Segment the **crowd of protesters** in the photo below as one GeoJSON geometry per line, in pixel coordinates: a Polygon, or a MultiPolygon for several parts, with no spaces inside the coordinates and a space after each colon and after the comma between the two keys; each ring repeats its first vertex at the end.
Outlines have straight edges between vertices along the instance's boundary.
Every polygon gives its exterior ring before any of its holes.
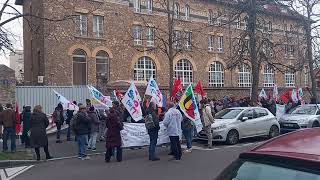
{"type": "MultiPolygon", "coordinates": [[[[56,143],[62,143],[61,136],[61,130],[64,123],[67,124],[67,141],[73,141],[72,134],[78,146],[78,158],[82,160],[90,159],[87,155],[87,150],[96,151],[96,145],[97,141],[105,141],[106,152],[105,155],[105,162],[110,162],[112,156],[114,156],[118,162],[122,162],[122,143],[120,131],[124,128],[124,122],[135,123],[144,123],[150,140],[149,149],[149,161],[159,161],[156,151],[158,135],[160,129],[159,122],[163,121],[163,125],[166,127],[170,141],[170,151],[169,155],[173,155],[173,160],[181,160],[182,155],[181,144],[181,135],[183,135],[186,142],[187,148],[183,153],[188,153],[192,152],[192,139],[196,132],[194,121],[186,117],[179,107],[177,101],[167,102],[166,108],[158,108],[155,103],[146,98],[142,104],[142,109],[143,119],[137,122],[133,121],[129,113],[123,105],[117,101],[114,101],[111,108],[107,110],[97,110],[91,105],[90,100],[87,100],[85,105],[74,101],[73,103],[78,105],[80,111],[68,110],[64,110],[62,105],[59,103],[52,113],[52,117],[57,129],[56,136],[56,143]]],[[[4,109],[0,104],[0,124],[3,128],[3,151],[8,152],[8,140],[11,140],[11,152],[16,152],[16,135],[15,128],[17,123],[22,123],[22,128],[21,143],[27,148],[34,148],[37,160],[40,160],[40,148],[43,148],[47,159],[51,159],[52,157],[49,152],[47,135],[46,130],[49,124],[48,116],[42,111],[42,107],[38,105],[33,108],[29,106],[23,107],[23,111],[20,116],[21,122],[17,122],[17,115],[11,104],[7,104],[4,109]]],[[[211,126],[214,122],[214,115],[225,108],[238,107],[261,106],[268,109],[272,114],[276,115],[276,104],[286,105],[285,111],[288,113],[302,102],[295,102],[289,99],[287,103],[280,101],[276,102],[271,99],[259,98],[258,102],[254,103],[248,98],[237,99],[232,97],[225,97],[219,100],[205,98],[200,101],[199,106],[203,131],[208,135],[208,148],[212,148],[212,135],[211,126]]],[[[312,99],[310,103],[316,103],[312,99]]]]}

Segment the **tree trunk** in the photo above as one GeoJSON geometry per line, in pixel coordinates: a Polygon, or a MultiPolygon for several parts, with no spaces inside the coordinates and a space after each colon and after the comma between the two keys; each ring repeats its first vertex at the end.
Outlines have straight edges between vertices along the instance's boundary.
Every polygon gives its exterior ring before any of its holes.
{"type": "Polygon", "coordinates": [[[310,13],[312,12],[308,12],[308,19],[306,23],[306,26],[308,27],[305,27],[306,31],[307,51],[307,58],[309,69],[311,81],[311,93],[313,99],[314,97],[317,101],[318,99],[316,87],[316,80],[314,72],[314,65],[312,51],[312,42],[311,25],[311,18],[310,13]]]}
{"type": "Polygon", "coordinates": [[[256,15],[256,0],[251,0],[250,2],[250,6],[248,14],[249,16],[248,23],[249,23],[248,27],[249,35],[250,55],[250,58],[252,70],[251,76],[252,80],[251,93],[251,99],[253,102],[257,102],[258,93],[259,77],[259,68],[260,64],[257,58],[256,39],[256,15]]]}
{"type": "Polygon", "coordinates": [[[169,68],[169,93],[171,93],[173,88],[173,78],[174,80],[173,62],[174,58],[173,57],[173,18],[172,20],[173,15],[171,15],[170,4],[170,0],[168,0],[167,3],[167,9],[168,27],[168,48],[167,52],[168,52],[169,68]]]}

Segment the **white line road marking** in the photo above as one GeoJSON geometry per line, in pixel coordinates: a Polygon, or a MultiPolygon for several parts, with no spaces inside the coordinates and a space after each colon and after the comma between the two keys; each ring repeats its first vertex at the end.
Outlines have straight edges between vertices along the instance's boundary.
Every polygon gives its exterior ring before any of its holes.
{"type": "MultiPolygon", "coordinates": [[[[222,146],[213,146],[213,148],[211,149],[203,147],[197,146],[192,146],[192,149],[197,150],[208,151],[212,151],[221,149],[230,148],[239,148],[249,146],[256,146],[264,142],[264,141],[260,142],[246,143],[243,144],[233,145],[228,146],[230,145],[222,146]]],[[[181,145],[182,148],[187,148],[186,145],[181,145]]]]}
{"type": "Polygon", "coordinates": [[[24,173],[25,172],[34,166],[35,165],[30,165],[32,166],[24,166],[11,168],[3,169],[0,170],[0,174],[1,180],[10,180],[19,175],[20,174],[24,173]]]}

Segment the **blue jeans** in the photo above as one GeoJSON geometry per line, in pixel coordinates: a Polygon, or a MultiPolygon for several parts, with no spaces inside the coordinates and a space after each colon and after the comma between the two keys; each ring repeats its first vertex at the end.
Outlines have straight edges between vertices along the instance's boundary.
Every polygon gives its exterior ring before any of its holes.
{"type": "Polygon", "coordinates": [[[158,131],[156,131],[148,133],[149,135],[150,140],[149,151],[149,160],[152,160],[156,158],[156,148],[158,136],[158,131]]]}
{"type": "Polygon", "coordinates": [[[191,130],[183,130],[183,134],[186,140],[187,148],[190,149],[192,148],[192,130],[194,129],[189,129],[191,130]]]}
{"type": "Polygon", "coordinates": [[[181,160],[182,153],[181,150],[181,146],[179,138],[179,136],[169,136],[171,145],[171,150],[176,160],[181,160]]]}
{"type": "Polygon", "coordinates": [[[78,149],[78,157],[85,157],[87,156],[86,151],[86,147],[87,139],[88,135],[86,134],[84,135],[77,135],[78,149]]]}
{"type": "Polygon", "coordinates": [[[16,137],[14,128],[4,128],[3,133],[3,151],[7,151],[8,149],[7,142],[10,136],[11,142],[11,151],[15,151],[16,149],[16,137]]]}

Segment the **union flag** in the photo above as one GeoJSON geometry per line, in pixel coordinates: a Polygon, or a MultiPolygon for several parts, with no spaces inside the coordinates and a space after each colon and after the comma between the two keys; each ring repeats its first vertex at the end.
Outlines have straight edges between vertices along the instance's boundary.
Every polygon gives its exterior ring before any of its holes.
{"type": "Polygon", "coordinates": [[[191,85],[189,85],[187,89],[185,91],[180,100],[179,105],[179,106],[181,110],[185,115],[187,117],[192,120],[195,120],[200,119],[200,115],[196,100],[194,95],[193,90],[191,85]]]}

